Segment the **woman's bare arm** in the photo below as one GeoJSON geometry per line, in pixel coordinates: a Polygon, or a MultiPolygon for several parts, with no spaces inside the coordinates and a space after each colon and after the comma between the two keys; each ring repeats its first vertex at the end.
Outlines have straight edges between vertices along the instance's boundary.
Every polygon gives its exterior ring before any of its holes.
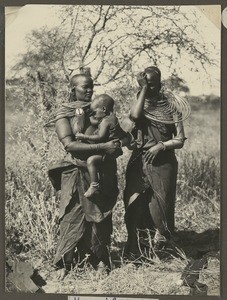
{"type": "Polygon", "coordinates": [[[175,124],[176,128],[176,135],[172,138],[174,139],[168,140],[170,141],[163,142],[163,147],[165,150],[170,149],[179,149],[183,147],[186,139],[184,131],[183,122],[179,122],[175,124]]]}
{"type": "Polygon", "coordinates": [[[136,102],[133,105],[130,110],[130,116],[133,121],[135,121],[139,119],[143,114],[144,105],[146,92],[147,90],[147,86],[143,86],[138,96],[138,98],[136,102]]]}
{"type": "Polygon", "coordinates": [[[144,104],[145,100],[145,96],[148,88],[148,83],[147,78],[145,73],[139,73],[137,76],[137,80],[141,88],[141,89],[138,95],[137,102],[133,104],[133,105],[130,110],[130,116],[133,121],[135,121],[139,119],[143,114],[144,104]]]}
{"type": "Polygon", "coordinates": [[[152,162],[159,152],[162,151],[173,149],[179,149],[183,147],[185,139],[186,139],[184,134],[183,123],[181,122],[177,123],[176,124],[176,135],[170,140],[163,142],[164,141],[159,141],[157,144],[152,147],[147,151],[146,152],[144,156],[145,160],[145,162],[149,163],[152,162]]]}
{"type": "Polygon", "coordinates": [[[75,141],[73,133],[68,119],[67,118],[64,118],[57,120],[55,126],[57,135],[67,152],[71,153],[74,156],[84,154],[90,155],[106,153],[110,154],[114,153],[117,148],[119,148],[119,143],[115,140],[106,143],[94,144],[88,144],[77,141],[75,141]]]}
{"type": "Polygon", "coordinates": [[[96,142],[103,142],[107,140],[108,139],[108,135],[110,127],[110,124],[108,120],[104,120],[100,123],[99,128],[97,134],[92,135],[80,134],[80,133],[75,136],[80,140],[86,140],[96,142]]]}

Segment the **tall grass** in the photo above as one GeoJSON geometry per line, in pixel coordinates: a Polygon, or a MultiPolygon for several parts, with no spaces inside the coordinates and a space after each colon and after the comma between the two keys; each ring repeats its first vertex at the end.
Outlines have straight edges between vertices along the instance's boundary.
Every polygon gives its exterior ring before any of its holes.
{"type": "MultiPolygon", "coordinates": [[[[52,260],[56,247],[56,237],[58,230],[58,210],[59,204],[56,200],[55,194],[47,175],[48,165],[60,158],[63,152],[51,131],[47,132],[43,127],[41,119],[33,119],[31,114],[27,113],[24,117],[23,123],[19,128],[15,126],[14,130],[8,132],[8,140],[6,144],[6,186],[5,193],[6,203],[5,207],[6,237],[6,242],[8,255],[25,251],[28,255],[32,254],[45,260],[52,260]]],[[[17,124],[19,119],[15,118],[17,124]]]]}
{"type": "MultiPolygon", "coordinates": [[[[40,266],[44,264],[51,265],[56,248],[58,232],[58,212],[59,204],[54,191],[47,177],[47,171],[49,166],[64,156],[64,151],[60,145],[53,130],[47,130],[43,128],[43,122],[41,117],[34,117],[32,110],[22,112],[7,112],[6,166],[5,215],[6,239],[6,252],[8,258],[17,255],[22,259],[28,260],[34,264],[40,266]]],[[[187,140],[183,149],[176,151],[179,164],[179,170],[177,186],[176,215],[176,230],[193,230],[197,232],[219,228],[220,222],[220,133],[219,110],[200,109],[193,112],[191,117],[185,124],[187,140]]],[[[162,290],[161,286],[156,284],[156,288],[145,288],[149,273],[151,281],[158,280],[154,272],[163,272],[160,260],[158,264],[153,262],[148,266],[144,265],[142,269],[133,275],[133,270],[129,271],[130,267],[122,263],[121,271],[115,269],[111,276],[99,279],[109,281],[109,289],[106,283],[102,282],[99,290],[109,293],[118,291],[124,293],[173,294],[179,292],[171,285],[166,289],[162,290]],[[137,283],[142,273],[145,274],[141,284],[137,283]]],[[[124,149],[124,155],[118,158],[118,174],[120,194],[113,212],[113,221],[114,229],[112,237],[112,250],[120,253],[127,236],[124,221],[124,207],[122,197],[125,181],[125,170],[131,152],[124,149]]],[[[90,269],[85,275],[78,275],[87,278],[81,281],[81,288],[72,290],[71,286],[57,292],[80,292],[88,277],[95,276],[90,269]]],[[[174,276],[176,283],[180,273],[176,269],[177,261],[175,261],[169,280],[174,276]]],[[[188,260],[180,260],[181,271],[186,264],[188,260]]],[[[98,292],[94,285],[88,292],[98,292]]],[[[68,285],[72,283],[73,278],[69,277],[68,285]]],[[[188,293],[181,289],[181,293],[188,293]]]]}

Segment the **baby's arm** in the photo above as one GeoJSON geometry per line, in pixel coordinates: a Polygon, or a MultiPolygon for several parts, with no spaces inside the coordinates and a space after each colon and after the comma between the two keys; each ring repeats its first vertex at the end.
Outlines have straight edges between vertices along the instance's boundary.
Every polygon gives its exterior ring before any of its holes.
{"type": "Polygon", "coordinates": [[[89,135],[83,134],[80,133],[76,134],[76,138],[80,140],[84,140],[96,142],[103,142],[107,140],[108,138],[110,125],[108,120],[106,119],[105,119],[100,123],[98,133],[93,135],[89,135]]]}

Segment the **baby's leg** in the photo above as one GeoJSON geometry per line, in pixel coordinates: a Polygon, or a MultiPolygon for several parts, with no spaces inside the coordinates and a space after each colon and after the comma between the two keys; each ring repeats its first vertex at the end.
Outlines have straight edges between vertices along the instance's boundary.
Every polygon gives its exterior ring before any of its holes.
{"type": "Polygon", "coordinates": [[[91,183],[94,182],[98,183],[97,182],[99,181],[98,174],[98,169],[99,169],[101,164],[103,160],[103,156],[99,155],[91,155],[87,160],[87,166],[89,173],[91,181],[91,183]]]}
{"type": "Polygon", "coordinates": [[[84,193],[85,197],[90,198],[96,194],[99,193],[99,187],[100,189],[99,182],[98,171],[103,160],[103,156],[99,155],[92,155],[94,156],[90,156],[87,160],[87,167],[89,172],[91,183],[89,189],[84,193]]]}

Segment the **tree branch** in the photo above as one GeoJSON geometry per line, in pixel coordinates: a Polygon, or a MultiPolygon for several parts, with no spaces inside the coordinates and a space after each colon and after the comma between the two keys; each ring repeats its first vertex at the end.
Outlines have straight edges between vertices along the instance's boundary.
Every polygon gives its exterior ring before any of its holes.
{"type": "Polygon", "coordinates": [[[106,23],[109,19],[107,17],[108,14],[110,9],[110,5],[107,9],[105,13],[103,18],[103,22],[102,26],[98,29],[96,29],[96,27],[101,19],[102,15],[102,10],[103,6],[101,6],[100,9],[99,13],[99,17],[97,21],[93,24],[92,33],[92,34],[89,41],[84,53],[82,57],[82,63],[83,63],[88,53],[91,48],[94,41],[95,36],[101,31],[105,29],[106,23]]]}
{"type": "Polygon", "coordinates": [[[77,11],[77,14],[73,22],[71,31],[70,32],[67,38],[63,47],[61,58],[61,64],[66,78],[69,83],[70,80],[69,75],[66,69],[64,59],[65,58],[65,54],[66,48],[71,37],[75,29],[76,24],[77,20],[79,11],[78,13],[77,11]]]}

